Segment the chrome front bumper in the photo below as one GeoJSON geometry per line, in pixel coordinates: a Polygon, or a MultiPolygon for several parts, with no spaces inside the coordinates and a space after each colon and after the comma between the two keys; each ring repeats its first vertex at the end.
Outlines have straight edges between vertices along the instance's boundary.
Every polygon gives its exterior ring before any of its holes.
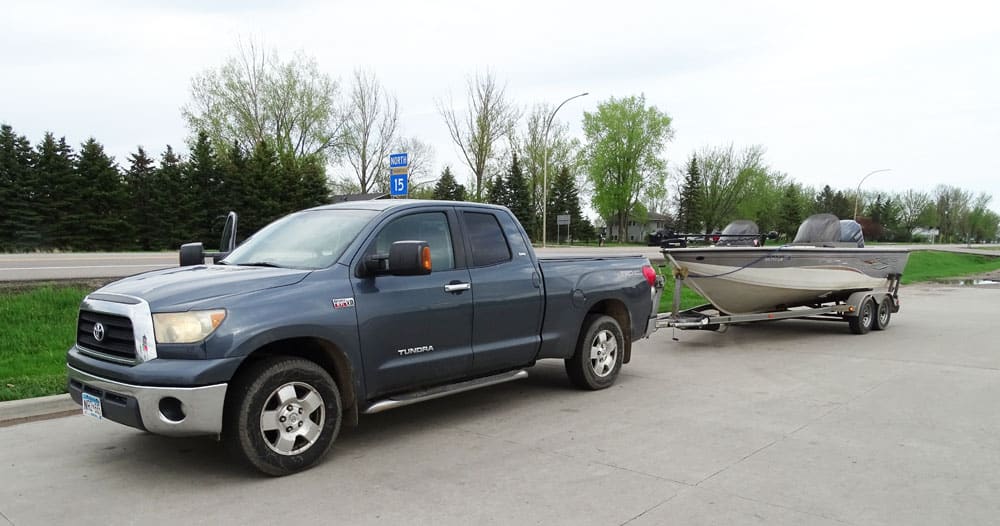
{"type": "MultiPolygon", "coordinates": [[[[102,400],[102,404],[131,399],[137,404],[142,426],[150,432],[168,436],[184,436],[217,435],[221,433],[225,398],[228,384],[224,383],[214,385],[187,388],[177,387],[154,387],[130,385],[102,378],[86,373],[68,365],[67,371],[72,390],[73,382],[83,385],[82,391],[99,396],[102,400]],[[111,400],[106,396],[111,393],[111,400]],[[180,407],[180,414],[175,410],[180,407]]],[[[116,419],[109,415],[109,419],[115,420],[127,425],[133,425],[130,422],[116,419]]]]}

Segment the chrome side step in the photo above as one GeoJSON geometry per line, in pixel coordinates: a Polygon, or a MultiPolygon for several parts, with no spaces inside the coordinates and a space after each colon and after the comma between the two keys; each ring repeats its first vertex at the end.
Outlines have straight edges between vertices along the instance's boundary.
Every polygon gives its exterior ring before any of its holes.
{"type": "Polygon", "coordinates": [[[496,375],[469,380],[447,385],[395,395],[389,398],[375,402],[364,410],[364,414],[372,414],[395,408],[442,397],[458,393],[520,379],[526,378],[529,374],[524,370],[501,373],[496,375]]]}

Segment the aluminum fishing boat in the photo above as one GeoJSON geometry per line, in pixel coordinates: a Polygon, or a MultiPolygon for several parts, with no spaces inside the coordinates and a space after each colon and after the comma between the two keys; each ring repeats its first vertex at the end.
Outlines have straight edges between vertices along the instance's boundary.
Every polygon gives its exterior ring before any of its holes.
{"type": "Polygon", "coordinates": [[[842,221],[830,214],[817,214],[802,223],[792,244],[765,247],[756,225],[748,221],[735,222],[724,230],[716,245],[696,248],[678,248],[665,241],[662,252],[689,285],[701,294],[720,311],[729,314],[746,314],[779,311],[794,307],[843,301],[858,291],[887,291],[896,287],[908,259],[908,250],[882,247],[865,247],[860,225],[850,220],[842,221]]]}

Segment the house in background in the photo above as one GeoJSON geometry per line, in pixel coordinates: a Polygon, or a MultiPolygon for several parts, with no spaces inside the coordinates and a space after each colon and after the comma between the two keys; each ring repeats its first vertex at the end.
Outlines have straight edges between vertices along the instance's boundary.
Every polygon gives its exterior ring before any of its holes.
{"type": "MultiPolygon", "coordinates": [[[[645,222],[640,222],[631,218],[627,226],[625,242],[645,242],[648,236],[659,230],[666,229],[671,219],[668,215],[651,212],[648,212],[645,222]]],[[[607,235],[609,240],[618,242],[618,226],[616,222],[609,222],[607,228],[607,235]]]]}

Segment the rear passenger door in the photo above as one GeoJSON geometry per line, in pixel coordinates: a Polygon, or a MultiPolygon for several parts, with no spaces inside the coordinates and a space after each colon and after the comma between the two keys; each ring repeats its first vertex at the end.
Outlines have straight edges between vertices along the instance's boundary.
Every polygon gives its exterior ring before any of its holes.
{"type": "Polygon", "coordinates": [[[528,364],[535,358],[540,342],[541,319],[543,306],[541,280],[526,240],[511,215],[505,211],[482,208],[460,208],[468,251],[468,261],[473,293],[473,370],[477,373],[487,373],[528,364]]]}

